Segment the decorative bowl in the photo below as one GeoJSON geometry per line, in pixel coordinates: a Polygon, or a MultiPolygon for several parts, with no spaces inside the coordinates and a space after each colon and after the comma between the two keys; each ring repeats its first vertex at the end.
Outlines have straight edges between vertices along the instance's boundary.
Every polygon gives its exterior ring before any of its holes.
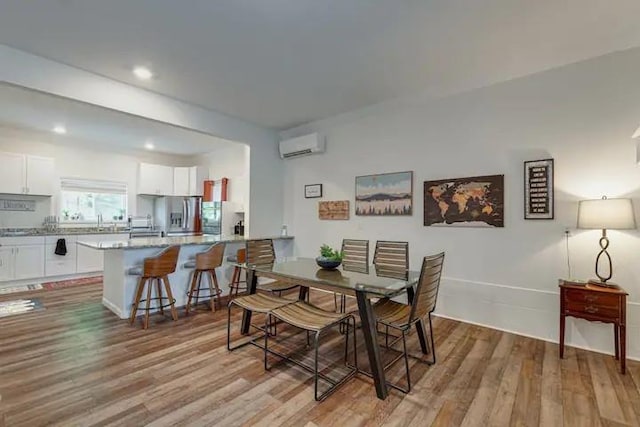
{"type": "Polygon", "coordinates": [[[321,256],[316,258],[316,262],[318,266],[324,269],[328,270],[332,270],[337,268],[342,263],[340,262],[342,261],[333,259],[322,257],[321,256]]]}

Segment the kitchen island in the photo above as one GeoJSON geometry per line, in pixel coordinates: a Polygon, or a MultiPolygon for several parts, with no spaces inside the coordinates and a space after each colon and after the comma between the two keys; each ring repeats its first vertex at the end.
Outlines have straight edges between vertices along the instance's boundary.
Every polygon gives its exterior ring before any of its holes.
{"type": "MultiPolygon", "coordinates": [[[[176,308],[186,305],[190,275],[193,270],[183,268],[184,264],[198,253],[204,251],[212,245],[221,242],[226,244],[225,259],[231,255],[235,255],[238,249],[242,248],[248,240],[273,239],[277,258],[293,256],[293,236],[273,236],[260,237],[234,236],[206,236],[188,236],[157,238],[143,238],[114,241],[89,240],[77,241],[79,245],[97,250],[104,251],[103,305],[122,319],[128,318],[134,297],[138,276],[128,274],[129,269],[141,266],[145,258],[154,256],[169,246],[177,245],[181,247],[176,271],[169,276],[173,295],[176,300],[176,308]]],[[[233,264],[225,262],[218,271],[218,279],[223,295],[228,293],[228,284],[230,280],[233,264]]]]}

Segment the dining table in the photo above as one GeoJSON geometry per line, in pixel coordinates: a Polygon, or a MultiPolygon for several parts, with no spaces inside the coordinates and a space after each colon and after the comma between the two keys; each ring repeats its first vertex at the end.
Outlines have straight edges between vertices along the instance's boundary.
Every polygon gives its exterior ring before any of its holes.
{"type": "MultiPolygon", "coordinates": [[[[347,269],[343,266],[330,270],[320,268],[313,258],[282,258],[271,264],[246,265],[247,274],[248,294],[256,293],[260,277],[300,285],[298,299],[305,300],[310,289],[317,289],[356,297],[359,316],[361,320],[361,328],[378,399],[387,399],[388,392],[383,363],[377,339],[377,327],[372,301],[373,299],[398,297],[406,293],[410,304],[413,299],[415,286],[421,274],[417,271],[380,269],[373,266],[347,269]]],[[[422,321],[415,324],[422,352],[427,355],[429,349],[427,343],[424,325],[422,321]]],[[[244,335],[249,334],[252,312],[244,309],[241,330],[244,335]]]]}

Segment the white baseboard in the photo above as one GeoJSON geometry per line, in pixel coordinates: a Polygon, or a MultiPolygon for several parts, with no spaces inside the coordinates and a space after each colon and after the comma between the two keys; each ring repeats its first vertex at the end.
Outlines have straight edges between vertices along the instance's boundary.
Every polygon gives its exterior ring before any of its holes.
{"type": "Polygon", "coordinates": [[[79,273],[68,275],[54,276],[35,278],[31,279],[13,280],[8,281],[4,282],[0,282],[0,289],[18,286],[22,286],[47,283],[68,280],[92,277],[98,276],[103,274],[103,271],[94,271],[96,272],[79,273]]]}
{"type": "Polygon", "coordinates": [[[116,305],[113,304],[109,301],[104,298],[102,298],[102,304],[108,309],[118,316],[121,319],[125,319],[129,316],[124,316],[122,312],[118,309],[116,305]]]}
{"type": "MultiPolygon", "coordinates": [[[[523,288],[447,277],[442,279],[437,309],[434,315],[480,326],[554,343],[558,344],[559,324],[559,292],[544,290],[523,288]]],[[[567,318],[565,345],[605,354],[613,354],[613,327],[609,324],[590,322],[581,319],[567,318]]],[[[627,359],[640,360],[640,303],[627,303],[627,359]]]]}

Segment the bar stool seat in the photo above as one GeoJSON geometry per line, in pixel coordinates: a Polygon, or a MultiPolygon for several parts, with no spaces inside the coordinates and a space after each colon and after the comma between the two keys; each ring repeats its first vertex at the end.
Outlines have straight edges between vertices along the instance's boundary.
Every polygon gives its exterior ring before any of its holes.
{"type": "Polygon", "coordinates": [[[205,251],[200,253],[196,254],[194,258],[189,260],[183,264],[183,268],[193,269],[191,284],[187,293],[188,299],[185,308],[185,313],[188,315],[191,308],[191,302],[195,297],[195,305],[197,306],[201,290],[209,293],[204,297],[209,297],[210,303],[211,311],[215,311],[216,303],[219,299],[222,292],[219,287],[216,273],[216,269],[222,265],[226,245],[218,242],[205,251]],[[202,276],[208,276],[208,287],[201,287],[202,276]]]}
{"type": "Polygon", "coordinates": [[[159,255],[145,259],[143,265],[131,268],[126,272],[130,275],[135,275],[139,277],[134,300],[131,310],[130,317],[130,324],[134,324],[138,310],[144,310],[143,329],[147,329],[149,324],[149,317],[151,309],[156,309],[164,316],[164,308],[170,307],[173,321],[178,320],[177,312],[175,306],[175,298],[173,298],[168,275],[176,271],[177,260],[180,250],[180,246],[171,246],[162,251],[159,255]],[[152,292],[154,281],[156,284],[156,297],[152,298],[152,292]],[[157,301],[156,307],[151,307],[151,301],[157,301]],[[141,298],[146,288],[146,298],[141,298]],[[163,295],[162,285],[163,283],[166,296],[163,295]],[[143,302],[146,303],[144,308],[139,307],[143,302]],[[168,301],[165,305],[164,301],[168,301]]]}

